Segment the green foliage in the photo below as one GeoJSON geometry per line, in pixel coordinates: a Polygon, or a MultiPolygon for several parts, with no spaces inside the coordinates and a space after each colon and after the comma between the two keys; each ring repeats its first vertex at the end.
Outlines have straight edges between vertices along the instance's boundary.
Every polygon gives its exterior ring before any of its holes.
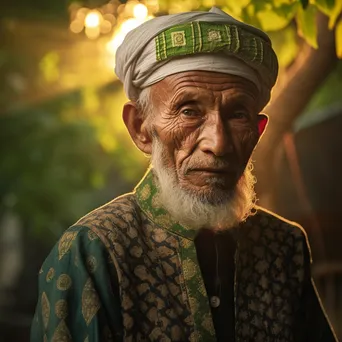
{"type": "Polygon", "coordinates": [[[319,10],[326,14],[327,16],[331,15],[333,10],[334,10],[335,4],[335,0],[315,0],[315,4],[319,10]]]}
{"type": "Polygon", "coordinates": [[[269,32],[269,35],[273,43],[273,47],[275,50],[278,57],[279,65],[284,68],[290,64],[296,57],[299,49],[298,45],[296,41],[297,35],[295,27],[292,25],[288,25],[287,27],[281,30],[277,31],[269,32]]]}
{"type": "Polygon", "coordinates": [[[333,29],[336,23],[337,18],[341,15],[342,11],[342,0],[336,0],[334,8],[332,9],[330,14],[329,17],[329,29],[333,29]]]}
{"type": "MultiPolygon", "coordinates": [[[[19,215],[25,224],[31,231],[45,238],[46,234],[58,234],[85,213],[124,192],[130,190],[146,169],[147,159],[134,147],[128,136],[120,115],[123,104],[126,100],[121,88],[111,87],[99,88],[98,83],[83,88],[78,91],[39,105],[14,113],[8,113],[0,117],[0,214],[10,208],[19,215]]],[[[214,4],[235,17],[264,30],[270,35],[281,66],[286,67],[297,57],[299,33],[312,46],[317,47],[315,16],[318,10],[328,15],[330,28],[336,27],[337,55],[342,58],[342,21],[338,19],[342,9],[342,0],[243,0],[239,1],[223,0],[159,0],[161,13],[189,10],[206,10],[214,4]]],[[[26,76],[32,83],[39,82],[49,88],[61,82],[62,70],[62,61],[53,50],[44,52],[39,63],[23,58],[18,58],[18,53],[1,49],[0,54],[0,67],[13,75],[24,74],[24,70],[34,70],[26,76]]],[[[21,7],[27,15],[27,8],[44,13],[51,11],[50,15],[44,15],[43,19],[57,15],[67,17],[67,7],[71,2],[53,2],[40,0],[35,4],[21,0],[10,13],[19,15],[21,7]]],[[[339,86],[330,87],[335,91],[323,90],[319,98],[312,105],[331,102],[331,96],[338,97],[339,86]]],[[[4,102],[11,101],[3,81],[3,87],[0,98],[4,102]]],[[[92,0],[83,4],[93,8],[108,2],[92,0]]],[[[11,103],[11,109],[17,103],[11,103]]]]}
{"type": "MultiPolygon", "coordinates": [[[[316,16],[317,12],[322,12],[330,18],[329,29],[334,28],[338,17],[342,10],[342,0],[243,0],[239,1],[221,0],[216,1],[208,0],[171,0],[159,0],[161,13],[165,12],[174,13],[187,10],[208,10],[211,6],[216,5],[232,16],[254,26],[258,27],[265,31],[269,34],[286,44],[283,48],[279,48],[277,41],[273,40],[274,44],[278,47],[277,51],[282,67],[290,64],[296,56],[298,49],[298,35],[302,37],[312,47],[317,48],[317,35],[316,16]],[[290,34],[289,27],[297,26],[297,34],[290,34]]],[[[336,37],[337,43],[340,38],[336,37]]]]}
{"type": "Polygon", "coordinates": [[[306,10],[299,9],[297,16],[298,31],[299,35],[303,37],[312,47],[317,48],[318,48],[317,39],[317,27],[315,23],[316,13],[317,9],[313,6],[310,5],[306,10]]]}
{"type": "Polygon", "coordinates": [[[337,23],[336,28],[336,50],[338,57],[342,59],[342,19],[337,23]]]}
{"type": "Polygon", "coordinates": [[[307,106],[302,116],[306,116],[315,111],[321,110],[327,107],[333,107],[342,106],[341,90],[342,76],[342,61],[338,61],[337,65],[333,72],[332,72],[319,90],[314,96],[310,102],[307,106]]]}
{"type": "Polygon", "coordinates": [[[305,9],[306,9],[309,4],[309,0],[300,0],[301,4],[304,10],[305,9]]]}
{"type": "MultiPolygon", "coordinates": [[[[298,29],[298,34],[305,39],[308,44],[317,49],[317,28],[315,20],[317,11],[323,12],[324,14],[329,16],[331,20],[330,28],[333,28],[337,17],[341,12],[342,8],[342,0],[311,0],[313,1],[302,0],[298,1],[294,0],[263,0],[265,1],[252,0],[248,6],[255,6],[255,14],[258,18],[260,24],[259,27],[266,31],[278,31],[285,28],[295,19],[298,29]]],[[[246,17],[242,18],[248,22],[253,23],[246,17]]]]}
{"type": "Polygon", "coordinates": [[[41,61],[39,65],[41,71],[43,75],[46,82],[48,83],[56,81],[59,79],[59,70],[58,66],[59,62],[59,55],[55,52],[50,52],[44,56],[41,61]]]}
{"type": "Polygon", "coordinates": [[[13,115],[1,117],[1,135],[0,153],[2,164],[0,172],[1,206],[4,211],[8,206],[14,211],[37,232],[43,231],[56,226],[62,222],[72,223],[75,214],[80,214],[85,200],[84,196],[91,190],[90,183],[93,171],[87,159],[86,151],[92,156],[97,156],[101,152],[97,149],[90,129],[83,123],[72,125],[65,125],[58,118],[43,110],[33,110],[13,115]]]}
{"type": "MultiPolygon", "coordinates": [[[[281,32],[277,35],[284,43],[286,40],[287,47],[291,50],[289,52],[285,47],[279,55],[280,60],[291,63],[290,55],[294,58],[297,51],[297,35],[292,36],[292,41],[290,41],[288,32],[284,32],[295,20],[297,28],[297,33],[312,47],[317,48],[317,36],[316,13],[321,12],[329,17],[329,28],[334,29],[337,19],[342,11],[342,0],[257,0],[231,1],[225,0],[222,4],[222,9],[228,13],[247,23],[258,27],[269,33],[276,32],[281,32]],[[282,37],[283,33],[287,38],[282,37]],[[281,56],[282,52],[286,56],[281,56]]],[[[336,36],[336,44],[341,47],[342,33],[336,36]]],[[[337,55],[341,58],[341,52],[337,55]]]]}
{"type": "MultiPolygon", "coordinates": [[[[142,159],[140,164],[136,151],[127,137],[112,134],[116,141],[115,148],[107,149],[101,142],[99,129],[90,117],[79,118],[79,112],[84,110],[81,92],[67,95],[38,107],[0,117],[0,213],[10,209],[19,215],[31,232],[45,239],[50,235],[56,235],[90,210],[104,203],[117,195],[130,190],[143,173],[146,167],[147,161],[142,159]],[[64,115],[67,107],[68,117],[64,115]]],[[[102,91],[101,98],[109,107],[116,103],[111,90],[109,94],[102,91]]],[[[100,125],[110,127],[110,119],[106,114],[106,122],[100,125]]]]}

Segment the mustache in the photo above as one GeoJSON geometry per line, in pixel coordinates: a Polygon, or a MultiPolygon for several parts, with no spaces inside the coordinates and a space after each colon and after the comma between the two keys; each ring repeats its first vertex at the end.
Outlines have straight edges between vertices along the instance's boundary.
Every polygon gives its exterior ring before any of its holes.
{"type": "Polygon", "coordinates": [[[215,157],[208,160],[199,159],[195,160],[192,160],[189,164],[185,169],[185,173],[195,170],[204,169],[209,169],[228,170],[234,172],[239,170],[237,169],[239,169],[237,161],[232,159],[222,158],[215,157]]]}
{"type": "MultiPolygon", "coordinates": [[[[201,158],[197,156],[190,159],[183,169],[182,173],[187,174],[192,171],[196,170],[211,169],[215,169],[235,173],[241,171],[241,167],[237,157],[236,156],[231,155],[222,157],[214,156],[208,156],[204,158],[201,158]]],[[[152,160],[155,156],[163,162],[163,163],[167,163],[168,159],[166,150],[161,143],[159,137],[156,135],[152,145],[152,160]]]]}

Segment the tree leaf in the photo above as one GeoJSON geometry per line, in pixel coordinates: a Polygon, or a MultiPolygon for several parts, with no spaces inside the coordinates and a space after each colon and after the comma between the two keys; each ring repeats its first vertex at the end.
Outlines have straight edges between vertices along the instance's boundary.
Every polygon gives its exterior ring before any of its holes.
{"type": "Polygon", "coordinates": [[[261,24],[261,27],[266,31],[275,31],[283,28],[287,26],[288,24],[294,17],[297,12],[299,4],[298,2],[288,3],[281,2],[276,1],[277,7],[268,6],[264,6],[263,10],[256,11],[256,14],[261,24]]]}
{"type": "Polygon", "coordinates": [[[289,5],[290,4],[295,3],[298,1],[288,0],[272,0],[273,5],[276,7],[278,7],[285,4],[289,5]]]}
{"type": "Polygon", "coordinates": [[[305,11],[301,8],[298,9],[297,18],[298,30],[298,34],[305,39],[306,42],[311,46],[317,49],[318,48],[317,39],[317,30],[316,21],[315,23],[317,9],[314,6],[310,5],[310,7],[309,5],[305,11]]]}
{"type": "Polygon", "coordinates": [[[252,3],[242,9],[240,17],[242,21],[249,24],[259,28],[262,28],[262,26],[260,22],[258,17],[256,15],[255,11],[255,7],[252,3]]]}
{"type": "Polygon", "coordinates": [[[336,27],[335,33],[336,45],[336,51],[338,58],[342,59],[342,19],[340,19],[337,24],[336,27]]]}
{"type": "Polygon", "coordinates": [[[335,0],[314,0],[314,3],[319,10],[328,16],[330,16],[335,6],[335,0]]]}
{"type": "Polygon", "coordinates": [[[298,52],[297,35],[294,25],[290,25],[282,30],[271,32],[269,33],[272,43],[272,45],[276,53],[280,67],[284,68],[288,66],[296,57],[298,52]]]}
{"type": "Polygon", "coordinates": [[[333,29],[336,23],[336,21],[341,13],[342,11],[342,0],[335,0],[335,5],[332,11],[331,12],[329,20],[329,29],[333,29]]]}
{"type": "Polygon", "coordinates": [[[292,3],[282,4],[273,8],[273,9],[276,13],[289,19],[292,19],[297,12],[299,7],[301,7],[299,3],[298,2],[294,2],[292,3]]]}
{"type": "Polygon", "coordinates": [[[253,4],[256,12],[258,12],[268,8],[269,6],[269,4],[265,1],[253,0],[251,3],[253,4]]]}
{"type": "Polygon", "coordinates": [[[300,0],[300,4],[301,3],[303,9],[306,9],[307,8],[309,4],[309,0],[300,0]]]}
{"type": "Polygon", "coordinates": [[[232,16],[236,16],[240,17],[241,15],[242,10],[247,6],[248,6],[251,1],[251,0],[230,1],[228,1],[226,0],[225,6],[227,10],[227,13],[234,15],[232,16]]]}
{"type": "Polygon", "coordinates": [[[262,10],[264,11],[260,11],[256,14],[261,24],[263,30],[268,31],[274,31],[279,30],[287,26],[291,19],[292,18],[289,19],[283,16],[278,15],[277,13],[272,10],[262,10]]]}

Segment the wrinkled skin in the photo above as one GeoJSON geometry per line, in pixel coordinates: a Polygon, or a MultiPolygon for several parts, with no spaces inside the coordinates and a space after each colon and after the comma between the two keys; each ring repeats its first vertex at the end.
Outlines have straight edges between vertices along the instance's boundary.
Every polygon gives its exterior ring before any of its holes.
{"type": "MultiPolygon", "coordinates": [[[[258,124],[266,117],[259,114],[260,108],[259,94],[255,85],[244,78],[221,73],[200,71],[190,71],[171,75],[151,87],[151,95],[153,106],[152,134],[160,141],[164,149],[164,165],[175,171],[180,187],[193,193],[210,194],[222,191],[226,193],[234,189],[243,172],[260,135],[258,124]]],[[[139,130],[138,134],[132,134],[132,125],[133,119],[128,120],[129,108],[126,108],[126,117],[124,109],[124,119],[134,141],[141,150],[147,153],[151,153],[151,137],[145,123],[135,123],[135,132],[139,130]]],[[[132,103],[125,106],[133,107],[132,103]]]]}

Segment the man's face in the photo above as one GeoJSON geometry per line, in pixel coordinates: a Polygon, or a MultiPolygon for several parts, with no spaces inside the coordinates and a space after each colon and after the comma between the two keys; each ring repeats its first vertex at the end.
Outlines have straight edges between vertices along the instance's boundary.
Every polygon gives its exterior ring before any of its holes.
{"type": "Polygon", "coordinates": [[[219,73],[199,71],[190,71],[169,76],[151,87],[151,98],[153,102],[153,111],[152,132],[162,145],[163,149],[163,163],[166,168],[174,172],[180,187],[191,194],[196,194],[212,203],[223,203],[234,189],[244,170],[259,137],[258,130],[258,115],[260,103],[258,96],[258,91],[254,84],[240,77],[219,73]]]}

